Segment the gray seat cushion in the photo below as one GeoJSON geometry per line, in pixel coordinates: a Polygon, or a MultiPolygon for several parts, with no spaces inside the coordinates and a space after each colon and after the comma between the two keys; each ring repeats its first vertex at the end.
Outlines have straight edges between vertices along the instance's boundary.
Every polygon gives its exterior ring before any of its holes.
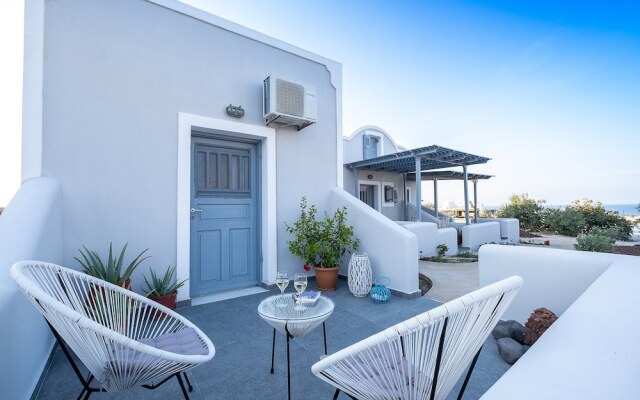
{"type": "Polygon", "coordinates": [[[156,348],[162,350],[178,354],[187,355],[206,355],[207,351],[194,329],[189,327],[178,331],[161,335],[154,338],[143,338],[138,340],[139,342],[156,348]]]}

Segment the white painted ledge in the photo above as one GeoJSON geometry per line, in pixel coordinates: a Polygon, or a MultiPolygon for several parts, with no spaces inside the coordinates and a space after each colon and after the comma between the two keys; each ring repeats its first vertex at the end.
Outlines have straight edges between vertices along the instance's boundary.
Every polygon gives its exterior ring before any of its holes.
{"type": "MultiPolygon", "coordinates": [[[[523,296],[530,302],[529,307],[544,306],[559,314],[560,318],[550,328],[514,366],[486,392],[482,399],[487,400],[514,398],[527,400],[554,399],[640,399],[640,347],[637,343],[640,326],[640,257],[550,249],[541,249],[506,246],[483,246],[480,252],[480,285],[488,283],[486,268],[495,267],[490,280],[497,278],[499,270],[510,275],[523,273],[524,286],[516,300],[523,296]],[[563,302],[571,302],[566,308],[555,308],[563,302]]],[[[519,305],[512,303],[510,309],[519,305]]]]}

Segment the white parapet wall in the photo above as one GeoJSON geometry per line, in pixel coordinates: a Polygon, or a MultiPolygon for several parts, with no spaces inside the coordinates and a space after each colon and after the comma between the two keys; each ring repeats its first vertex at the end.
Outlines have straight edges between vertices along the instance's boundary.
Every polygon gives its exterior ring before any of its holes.
{"type": "MultiPolygon", "coordinates": [[[[344,206],[348,209],[348,223],[354,226],[356,236],[361,240],[360,250],[367,253],[371,263],[374,279],[378,276],[388,276],[391,281],[389,288],[412,297],[420,294],[418,286],[418,247],[416,235],[398,225],[342,189],[337,187],[332,189],[330,203],[333,208],[344,206]]],[[[348,259],[343,264],[340,273],[346,276],[347,272],[348,259]]]]}
{"type": "Polygon", "coordinates": [[[500,400],[514,397],[525,400],[550,399],[640,399],[640,348],[637,344],[640,321],[638,306],[640,302],[640,257],[553,249],[505,246],[483,246],[480,252],[480,284],[485,285],[504,276],[521,275],[524,281],[522,289],[503,317],[523,321],[533,308],[544,306],[558,314],[559,318],[523,356],[482,396],[482,400],[500,400]]]}
{"type": "Polygon", "coordinates": [[[479,247],[487,243],[500,243],[500,224],[497,222],[487,222],[485,223],[471,224],[462,226],[461,230],[462,232],[462,246],[468,248],[472,251],[477,251],[479,247]]]}
{"type": "Polygon", "coordinates": [[[430,222],[395,221],[399,225],[415,234],[417,238],[418,250],[421,256],[429,257],[437,255],[437,246],[443,244],[447,246],[447,250],[446,255],[452,255],[457,253],[457,233],[455,229],[451,228],[438,229],[437,224],[430,222]]]}
{"type": "Polygon", "coordinates": [[[0,397],[4,399],[29,399],[34,391],[52,348],[54,341],[53,337],[43,318],[23,295],[10,276],[10,267],[18,260],[39,260],[62,264],[62,241],[61,186],[59,182],[50,178],[34,178],[25,182],[0,217],[0,361],[0,387],[2,391],[0,397]]]}
{"type": "Polygon", "coordinates": [[[445,255],[455,255],[458,253],[457,234],[457,230],[454,228],[442,228],[437,230],[436,244],[443,244],[447,246],[447,250],[445,255]]]}
{"type": "Polygon", "coordinates": [[[502,239],[506,240],[511,243],[519,243],[520,239],[520,235],[519,220],[514,218],[479,218],[477,223],[494,222],[498,222],[500,225],[500,235],[502,239]]]}
{"type": "Polygon", "coordinates": [[[518,275],[524,278],[524,283],[518,295],[504,315],[502,319],[512,319],[524,323],[534,309],[544,306],[560,316],[611,264],[615,256],[610,254],[582,252],[577,251],[524,246],[484,245],[479,252],[479,282],[481,287],[513,275],[518,275]]]}

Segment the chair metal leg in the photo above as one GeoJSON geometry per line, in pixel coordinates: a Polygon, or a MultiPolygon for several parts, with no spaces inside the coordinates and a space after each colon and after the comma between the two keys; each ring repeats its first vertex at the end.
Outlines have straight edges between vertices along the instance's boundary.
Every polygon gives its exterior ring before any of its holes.
{"type": "Polygon", "coordinates": [[[186,389],[180,373],[176,373],[175,375],[178,381],[185,399],[185,400],[189,400],[189,396],[187,391],[186,389]]]}
{"type": "Polygon", "coordinates": [[[274,360],[275,344],[276,330],[274,327],[273,331],[272,344],[272,353],[271,364],[271,368],[270,373],[273,374],[274,372],[274,360]]]}
{"type": "Polygon", "coordinates": [[[77,399],[79,400],[81,398],[88,399],[92,392],[102,392],[106,391],[102,388],[95,388],[90,386],[90,385],[94,378],[92,374],[89,374],[88,378],[85,379],[76,363],[73,358],[70,351],[66,346],[65,342],[62,338],[49,322],[47,320],[47,323],[55,338],[77,377],[80,381],[83,387],[77,399]]]}
{"type": "Polygon", "coordinates": [[[184,378],[188,386],[189,393],[193,391],[193,388],[191,384],[187,374],[186,371],[183,372],[184,378]]]}
{"type": "Polygon", "coordinates": [[[327,346],[326,329],[325,323],[324,320],[322,324],[323,328],[324,346],[324,354],[327,355],[327,346]]]}
{"type": "Polygon", "coordinates": [[[291,389],[290,368],[290,350],[289,345],[290,339],[290,335],[287,330],[286,334],[287,354],[287,375],[288,395],[288,399],[291,400],[291,389]]]}
{"type": "Polygon", "coordinates": [[[482,349],[482,345],[481,347],[476,354],[473,359],[472,363],[471,363],[468,371],[460,391],[457,400],[461,400],[465,391],[466,388],[479,356],[482,349]]]}

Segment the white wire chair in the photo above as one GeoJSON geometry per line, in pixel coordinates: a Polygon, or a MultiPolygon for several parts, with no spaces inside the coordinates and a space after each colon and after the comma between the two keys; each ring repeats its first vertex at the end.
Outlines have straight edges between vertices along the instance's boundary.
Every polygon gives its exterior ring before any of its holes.
{"type": "Polygon", "coordinates": [[[189,397],[182,379],[183,375],[191,392],[192,388],[185,371],[212,359],[215,353],[215,348],[207,336],[196,326],[176,312],[131,291],[80,272],[53,264],[36,261],[21,261],[12,266],[11,275],[25,295],[45,318],[83,387],[78,399],[82,397],[86,399],[94,392],[107,391],[112,392],[124,390],[137,386],[154,389],[173,377],[177,378],[185,398],[189,397]],[[90,372],[88,378],[83,376],[66,346],[73,351],[90,372]],[[90,386],[94,379],[100,384],[98,388],[90,386]]]}
{"type": "Polygon", "coordinates": [[[341,391],[355,399],[406,399],[411,400],[432,399],[445,399],[468,366],[468,371],[457,399],[461,399],[483,345],[488,336],[522,285],[522,278],[514,276],[475,291],[400,323],[337,352],[312,365],[312,372],[321,379],[336,387],[335,400],[341,391]]]}

